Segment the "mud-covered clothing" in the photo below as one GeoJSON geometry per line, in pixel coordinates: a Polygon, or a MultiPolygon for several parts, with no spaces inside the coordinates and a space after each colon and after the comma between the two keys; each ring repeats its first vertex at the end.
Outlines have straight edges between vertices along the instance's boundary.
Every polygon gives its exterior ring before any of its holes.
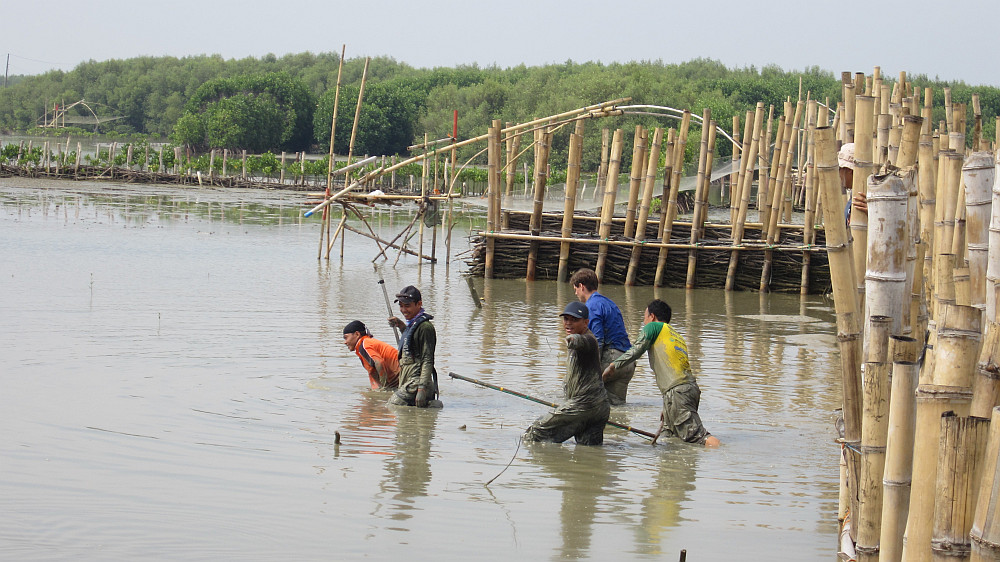
{"type": "Polygon", "coordinates": [[[539,418],[527,431],[524,437],[525,441],[546,441],[560,443],[572,437],[581,445],[599,445],[603,443],[603,432],[610,413],[610,408],[599,368],[599,345],[591,332],[585,334],[573,334],[567,337],[567,370],[564,380],[564,392],[567,400],[553,411],[539,418]]]}
{"type": "Polygon", "coordinates": [[[596,339],[602,351],[610,347],[623,352],[631,347],[621,311],[618,306],[608,298],[596,291],[591,294],[585,303],[589,312],[589,318],[588,327],[596,339]]]}
{"type": "Polygon", "coordinates": [[[413,405],[419,387],[425,387],[428,401],[437,397],[437,376],[434,364],[434,358],[436,346],[436,330],[431,322],[432,316],[422,310],[408,322],[401,338],[398,354],[400,368],[399,386],[394,396],[394,402],[401,400],[406,404],[413,405]]]}
{"type": "Polygon", "coordinates": [[[657,385],[663,396],[664,407],[663,412],[664,430],[667,434],[679,437],[689,442],[702,443],[709,434],[703,427],[698,411],[700,400],[700,391],[690,366],[685,339],[668,324],[661,322],[649,322],[643,327],[635,344],[620,357],[613,362],[616,370],[627,364],[632,364],[644,353],[648,352],[649,362],[656,378],[657,385]]]}
{"type": "MultiPolygon", "coordinates": [[[[620,369],[616,369],[614,375],[604,382],[608,395],[609,403],[614,406],[622,405],[626,403],[627,388],[634,375],[636,363],[632,362],[620,369]]],[[[603,349],[601,356],[601,364],[602,372],[609,365],[624,353],[620,350],[610,347],[603,349]]]]}
{"type": "Polygon", "coordinates": [[[386,383],[384,388],[397,388],[400,369],[397,349],[389,344],[376,339],[369,335],[364,335],[358,342],[355,351],[369,375],[371,389],[375,390],[383,387],[380,382],[380,375],[375,367],[376,363],[381,364],[386,376],[386,383]]]}

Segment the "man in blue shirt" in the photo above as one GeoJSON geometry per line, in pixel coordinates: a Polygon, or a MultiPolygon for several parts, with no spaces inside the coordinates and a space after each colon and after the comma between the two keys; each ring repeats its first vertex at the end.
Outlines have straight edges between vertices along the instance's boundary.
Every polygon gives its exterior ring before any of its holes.
{"type": "MultiPolygon", "coordinates": [[[[579,300],[585,303],[589,312],[589,328],[596,338],[600,346],[602,370],[631,347],[620,309],[613,301],[597,292],[599,282],[595,272],[590,269],[580,269],[571,276],[570,281],[579,300]]],[[[634,374],[635,362],[621,369],[617,369],[612,377],[604,381],[610,405],[621,405],[625,403],[628,385],[634,374]]]]}

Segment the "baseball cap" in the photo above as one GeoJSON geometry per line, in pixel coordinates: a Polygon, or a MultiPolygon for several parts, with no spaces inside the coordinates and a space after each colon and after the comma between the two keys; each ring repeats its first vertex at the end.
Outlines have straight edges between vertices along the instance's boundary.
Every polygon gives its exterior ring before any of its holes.
{"type": "Polygon", "coordinates": [[[838,153],[838,163],[840,168],[853,168],[855,163],[854,153],[855,143],[847,143],[842,146],[838,153]]]}
{"type": "Polygon", "coordinates": [[[344,327],[343,332],[345,334],[359,332],[362,334],[367,334],[367,329],[364,323],[358,320],[354,320],[349,323],[344,327]]]}
{"type": "Polygon", "coordinates": [[[566,305],[563,312],[560,316],[564,316],[568,315],[580,319],[589,319],[589,311],[585,304],[577,300],[566,305]]]}
{"type": "Polygon", "coordinates": [[[395,295],[396,297],[395,302],[406,304],[422,301],[421,292],[414,286],[410,285],[403,288],[400,292],[395,295]]]}

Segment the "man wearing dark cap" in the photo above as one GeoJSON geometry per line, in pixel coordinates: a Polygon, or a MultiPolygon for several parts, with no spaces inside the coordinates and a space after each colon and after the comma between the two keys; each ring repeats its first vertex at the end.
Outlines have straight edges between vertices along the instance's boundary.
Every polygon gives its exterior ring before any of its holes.
{"type": "Polygon", "coordinates": [[[599,344],[588,327],[589,313],[587,306],[580,302],[570,302],[561,315],[565,332],[568,351],[564,384],[564,390],[567,400],[553,411],[535,421],[524,435],[525,441],[542,441],[560,443],[573,436],[577,443],[584,445],[599,445],[603,443],[603,433],[610,411],[607,392],[601,378],[601,361],[599,344]]]}
{"type": "Polygon", "coordinates": [[[395,300],[406,322],[396,317],[389,318],[389,324],[402,330],[398,354],[400,367],[399,386],[389,401],[392,404],[425,407],[440,407],[441,403],[437,399],[437,375],[434,365],[434,357],[436,345],[436,330],[430,321],[433,317],[423,309],[421,293],[416,287],[409,285],[396,294],[395,300]]]}
{"type": "Polygon", "coordinates": [[[398,387],[399,365],[397,349],[389,344],[373,338],[366,325],[357,319],[345,325],[343,337],[345,345],[357,354],[363,366],[368,372],[371,390],[386,389],[393,389],[398,387]]]}

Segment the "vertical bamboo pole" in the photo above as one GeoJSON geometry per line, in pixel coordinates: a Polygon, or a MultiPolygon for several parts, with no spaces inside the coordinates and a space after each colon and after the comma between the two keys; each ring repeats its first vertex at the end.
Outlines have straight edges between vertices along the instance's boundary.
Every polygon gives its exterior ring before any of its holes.
{"type": "Polygon", "coordinates": [[[645,160],[647,152],[648,131],[638,124],[635,130],[633,145],[633,153],[631,167],[629,193],[625,217],[624,238],[633,238],[639,196],[645,168],[645,160]]]}
{"type": "MultiPolygon", "coordinates": [[[[937,322],[937,332],[934,340],[932,373],[929,382],[919,384],[916,393],[916,418],[910,506],[904,538],[903,559],[917,562],[931,560],[931,545],[933,530],[934,499],[941,430],[940,419],[943,413],[950,410],[961,416],[968,416],[971,400],[971,388],[980,336],[979,311],[971,307],[943,304],[937,322]]],[[[931,365],[925,362],[925,371],[931,365]]]]}
{"type": "MultiPolygon", "coordinates": [[[[335,167],[335,143],[336,123],[338,115],[339,103],[339,94],[341,85],[344,56],[346,51],[346,44],[344,44],[339,58],[337,78],[334,97],[334,103],[332,112],[331,127],[329,144],[327,178],[325,192],[325,197],[329,198],[331,194],[333,180],[332,179],[332,173],[335,167]]],[[[324,232],[327,239],[330,240],[330,232],[332,221],[332,215],[329,208],[324,208],[323,213],[323,220],[324,224],[321,228],[320,243],[320,251],[321,255],[324,244],[324,232]]],[[[246,153],[244,150],[244,180],[245,178],[246,153]]],[[[329,260],[329,247],[325,258],[329,260]]]]}
{"type": "MultiPolygon", "coordinates": [[[[424,158],[421,161],[421,170],[420,193],[421,197],[420,204],[421,208],[426,212],[429,192],[428,190],[429,174],[429,160],[427,156],[429,141],[429,134],[424,132],[423,151],[424,158]]],[[[418,227],[418,255],[424,256],[424,238],[425,222],[421,216],[418,227]]],[[[490,199],[491,204],[493,199],[490,199]]]]}
{"type": "Polygon", "coordinates": [[[932,560],[942,562],[953,562],[957,560],[968,560],[971,549],[970,533],[976,505],[976,494],[980,481],[979,477],[990,421],[983,418],[960,417],[948,411],[941,419],[939,453],[937,469],[937,478],[934,495],[934,516],[932,546],[932,560]]]}
{"type": "MultiPolygon", "coordinates": [[[[703,199],[708,189],[706,178],[706,167],[708,163],[708,157],[709,133],[714,131],[711,125],[711,112],[710,108],[704,108],[703,112],[700,142],[699,147],[699,161],[696,176],[695,192],[690,235],[690,245],[695,245],[699,239],[698,225],[705,203],[703,199]]],[[[694,288],[694,275],[697,259],[697,251],[694,247],[689,250],[686,288],[694,288]]],[[[708,173],[710,177],[710,169],[708,173]]]]}
{"type": "Polygon", "coordinates": [[[863,414],[860,447],[860,461],[859,506],[857,520],[857,540],[856,549],[858,562],[879,561],[879,543],[883,497],[883,476],[885,464],[888,427],[889,377],[892,364],[888,356],[889,330],[894,318],[884,316],[872,316],[867,337],[867,354],[863,382],[863,414]]]}
{"type": "Polygon", "coordinates": [[[980,417],[988,417],[993,408],[1000,404],[1000,324],[993,320],[988,320],[983,338],[983,343],[977,364],[976,373],[973,383],[973,397],[969,415],[980,417]]]}
{"type": "MultiPolygon", "coordinates": [[[[512,134],[508,137],[509,145],[506,155],[506,164],[505,168],[507,171],[505,196],[510,198],[513,194],[513,187],[516,179],[517,167],[522,139],[522,134],[512,134]]],[[[578,125],[582,120],[577,121],[578,125]]]]}
{"type": "MultiPolygon", "coordinates": [[[[663,129],[658,127],[654,131],[653,139],[651,143],[647,163],[642,199],[639,209],[635,237],[637,241],[646,239],[646,228],[656,181],[656,176],[664,133],[663,129]]],[[[625,284],[632,287],[635,283],[641,259],[642,246],[633,247],[625,284]]]]}
{"type": "MultiPolygon", "coordinates": [[[[776,202],[776,193],[779,187],[778,178],[778,169],[782,162],[782,144],[787,133],[785,123],[791,119],[791,114],[789,110],[790,102],[786,102],[783,113],[778,119],[775,136],[773,151],[769,159],[765,175],[762,171],[761,181],[764,193],[759,196],[758,215],[762,226],[760,234],[760,240],[766,240],[769,226],[776,202]]],[[[766,143],[763,148],[766,153],[770,148],[770,139],[766,139],[766,143]]]]}
{"type": "Polygon", "coordinates": [[[498,233],[498,219],[494,217],[492,200],[499,190],[499,172],[497,168],[497,153],[500,149],[500,133],[498,127],[492,126],[488,129],[488,159],[488,191],[490,200],[488,204],[486,249],[485,268],[484,275],[486,279],[494,279],[495,251],[495,239],[492,235],[498,233]]]}
{"type": "Polygon", "coordinates": [[[842,72],[842,95],[844,102],[844,108],[843,117],[841,121],[841,133],[840,137],[845,143],[856,137],[855,130],[855,121],[857,113],[856,108],[856,99],[857,93],[853,81],[851,72],[842,72]]]}
{"type": "Polygon", "coordinates": [[[989,224],[992,212],[992,189],[995,182],[995,171],[996,163],[992,152],[976,152],[969,156],[963,167],[965,190],[966,224],[966,239],[970,272],[972,305],[985,311],[987,291],[986,280],[989,255],[989,224]]]}
{"type": "Polygon", "coordinates": [[[687,275],[685,284],[687,288],[694,288],[698,254],[696,246],[704,235],[705,226],[708,210],[708,195],[711,183],[711,172],[716,139],[716,129],[717,125],[714,120],[709,120],[709,132],[707,142],[705,168],[706,172],[700,197],[696,201],[696,211],[692,219],[691,234],[691,243],[693,247],[689,250],[687,275]]]}
{"type": "MultiPolygon", "coordinates": [[[[816,126],[817,110],[817,104],[815,100],[807,100],[806,105],[806,119],[805,150],[799,150],[799,173],[805,194],[803,245],[809,248],[815,243],[815,229],[818,203],[820,199],[818,192],[815,187],[814,132],[816,126]]],[[[805,251],[803,255],[803,264],[800,285],[800,294],[805,295],[809,293],[809,283],[812,252],[805,251]]]]}
{"type": "MultiPolygon", "coordinates": [[[[883,500],[879,546],[879,559],[888,562],[901,560],[903,540],[909,505],[912,470],[915,411],[915,393],[918,381],[919,364],[917,362],[916,345],[909,345],[904,353],[894,354],[891,381],[890,401],[886,448],[886,461],[883,476],[883,500]]],[[[918,344],[917,340],[906,338],[911,344],[918,344]]]]}
{"type": "Polygon", "coordinates": [[[608,175],[609,159],[611,140],[610,130],[603,127],[602,132],[601,159],[593,199],[596,202],[602,197],[606,189],[606,183],[608,175]]]}
{"type": "MultiPolygon", "coordinates": [[[[868,96],[858,96],[855,102],[858,109],[854,140],[854,165],[852,195],[867,194],[869,176],[874,172],[872,140],[872,129],[875,104],[875,98],[868,96]]],[[[857,289],[859,293],[859,301],[864,308],[867,265],[868,234],[868,216],[866,212],[853,208],[853,202],[848,202],[851,206],[850,227],[854,242],[854,266],[857,277],[857,289]]],[[[898,333],[894,327],[893,333],[898,333]]]]}
{"type": "Polygon", "coordinates": [[[740,164],[736,182],[733,186],[731,191],[730,216],[730,222],[733,231],[735,231],[737,220],[742,199],[742,191],[745,175],[749,170],[752,175],[753,168],[751,162],[751,158],[747,157],[749,146],[748,142],[752,137],[755,120],[755,111],[747,111],[744,123],[744,132],[742,136],[742,142],[740,154],[740,164]]]}
{"type": "MultiPolygon", "coordinates": [[[[683,172],[685,149],[689,131],[691,115],[690,111],[685,110],[682,117],[681,126],[676,138],[671,157],[671,172],[670,189],[665,206],[665,212],[661,213],[660,240],[664,243],[669,243],[672,235],[673,224],[677,214],[677,197],[683,172]]],[[[662,280],[668,255],[667,248],[660,248],[654,280],[654,286],[662,286],[662,280]]]]}
{"type": "Polygon", "coordinates": [[[973,140],[972,149],[977,152],[985,149],[982,146],[982,113],[980,103],[980,98],[978,93],[972,93],[972,102],[974,114],[974,119],[973,140]]]}
{"type": "Polygon", "coordinates": [[[560,252],[557,279],[561,282],[567,282],[569,275],[569,263],[570,243],[573,233],[573,225],[575,205],[580,177],[580,168],[582,157],[583,135],[585,121],[581,119],[576,122],[575,131],[570,137],[567,170],[567,176],[561,237],[565,240],[560,244],[560,252]]]}
{"type": "MultiPolygon", "coordinates": [[[[548,158],[551,142],[552,133],[546,128],[536,131],[534,187],[534,193],[533,210],[529,225],[531,236],[539,236],[542,224],[542,217],[547,179],[548,158]]],[[[538,242],[533,240],[529,246],[526,280],[531,281],[535,280],[535,276],[537,264],[538,242]]]]}
{"type": "Polygon", "coordinates": [[[770,151],[773,123],[774,105],[771,104],[765,122],[764,131],[764,135],[758,147],[758,189],[756,201],[756,207],[758,211],[758,221],[767,224],[763,216],[769,213],[770,193],[769,189],[770,185],[768,178],[771,158],[770,157],[770,151]]]}
{"type": "Polygon", "coordinates": [[[909,194],[909,184],[913,182],[912,170],[904,179],[895,174],[884,176],[870,176],[868,183],[869,196],[868,207],[872,222],[872,229],[867,240],[867,269],[865,275],[865,290],[858,293],[866,295],[866,321],[864,333],[868,334],[872,318],[879,316],[891,318],[891,333],[898,334],[902,332],[902,319],[904,315],[904,305],[908,311],[909,295],[906,291],[906,260],[907,248],[911,242],[907,235],[907,209],[909,194]]]}
{"type": "Polygon", "coordinates": [[[741,143],[739,115],[733,115],[733,137],[732,160],[732,172],[729,176],[729,193],[731,212],[731,220],[735,213],[731,210],[734,208],[734,188],[739,177],[740,167],[739,163],[740,159],[740,154],[742,146],[741,143]]]}
{"type": "Polygon", "coordinates": [[[983,562],[1000,560],[1000,518],[995,514],[1000,513],[1000,464],[1000,407],[992,409],[990,427],[983,459],[974,519],[969,534],[972,541],[971,562],[983,562]]]}
{"type": "MultiPolygon", "coordinates": [[[[622,129],[616,129],[613,138],[610,157],[599,230],[599,239],[605,241],[610,237],[615,202],[618,189],[618,178],[623,147],[623,133],[622,129]]],[[[599,247],[595,272],[598,279],[602,281],[608,248],[606,243],[602,243],[599,247]]]]}
{"type": "Polygon", "coordinates": [[[844,405],[845,435],[844,440],[847,447],[849,496],[852,506],[851,513],[857,513],[858,459],[854,451],[860,443],[862,410],[860,366],[861,368],[861,322],[853,273],[851,269],[851,245],[842,216],[841,203],[842,199],[834,135],[834,129],[827,127],[820,127],[815,130],[816,166],[826,228],[826,239],[837,320],[838,338],[841,355],[841,365],[844,405]]]}
{"type": "Polygon", "coordinates": [[[988,261],[986,277],[987,281],[986,300],[986,319],[990,321],[997,321],[997,288],[1000,283],[1000,161],[997,161],[995,178],[992,189],[991,218],[989,228],[989,240],[988,261]]]}
{"type": "MultiPolygon", "coordinates": [[[[750,198],[753,176],[752,170],[748,170],[744,179],[744,184],[741,188],[741,202],[733,233],[733,250],[731,254],[726,283],[726,291],[732,291],[735,287],[735,277],[739,259],[739,252],[738,247],[742,241],[750,198]]],[[[751,161],[756,158],[760,149],[761,127],[763,119],[763,102],[758,102],[754,118],[753,137],[749,150],[743,153],[747,160],[751,161]]]]}

